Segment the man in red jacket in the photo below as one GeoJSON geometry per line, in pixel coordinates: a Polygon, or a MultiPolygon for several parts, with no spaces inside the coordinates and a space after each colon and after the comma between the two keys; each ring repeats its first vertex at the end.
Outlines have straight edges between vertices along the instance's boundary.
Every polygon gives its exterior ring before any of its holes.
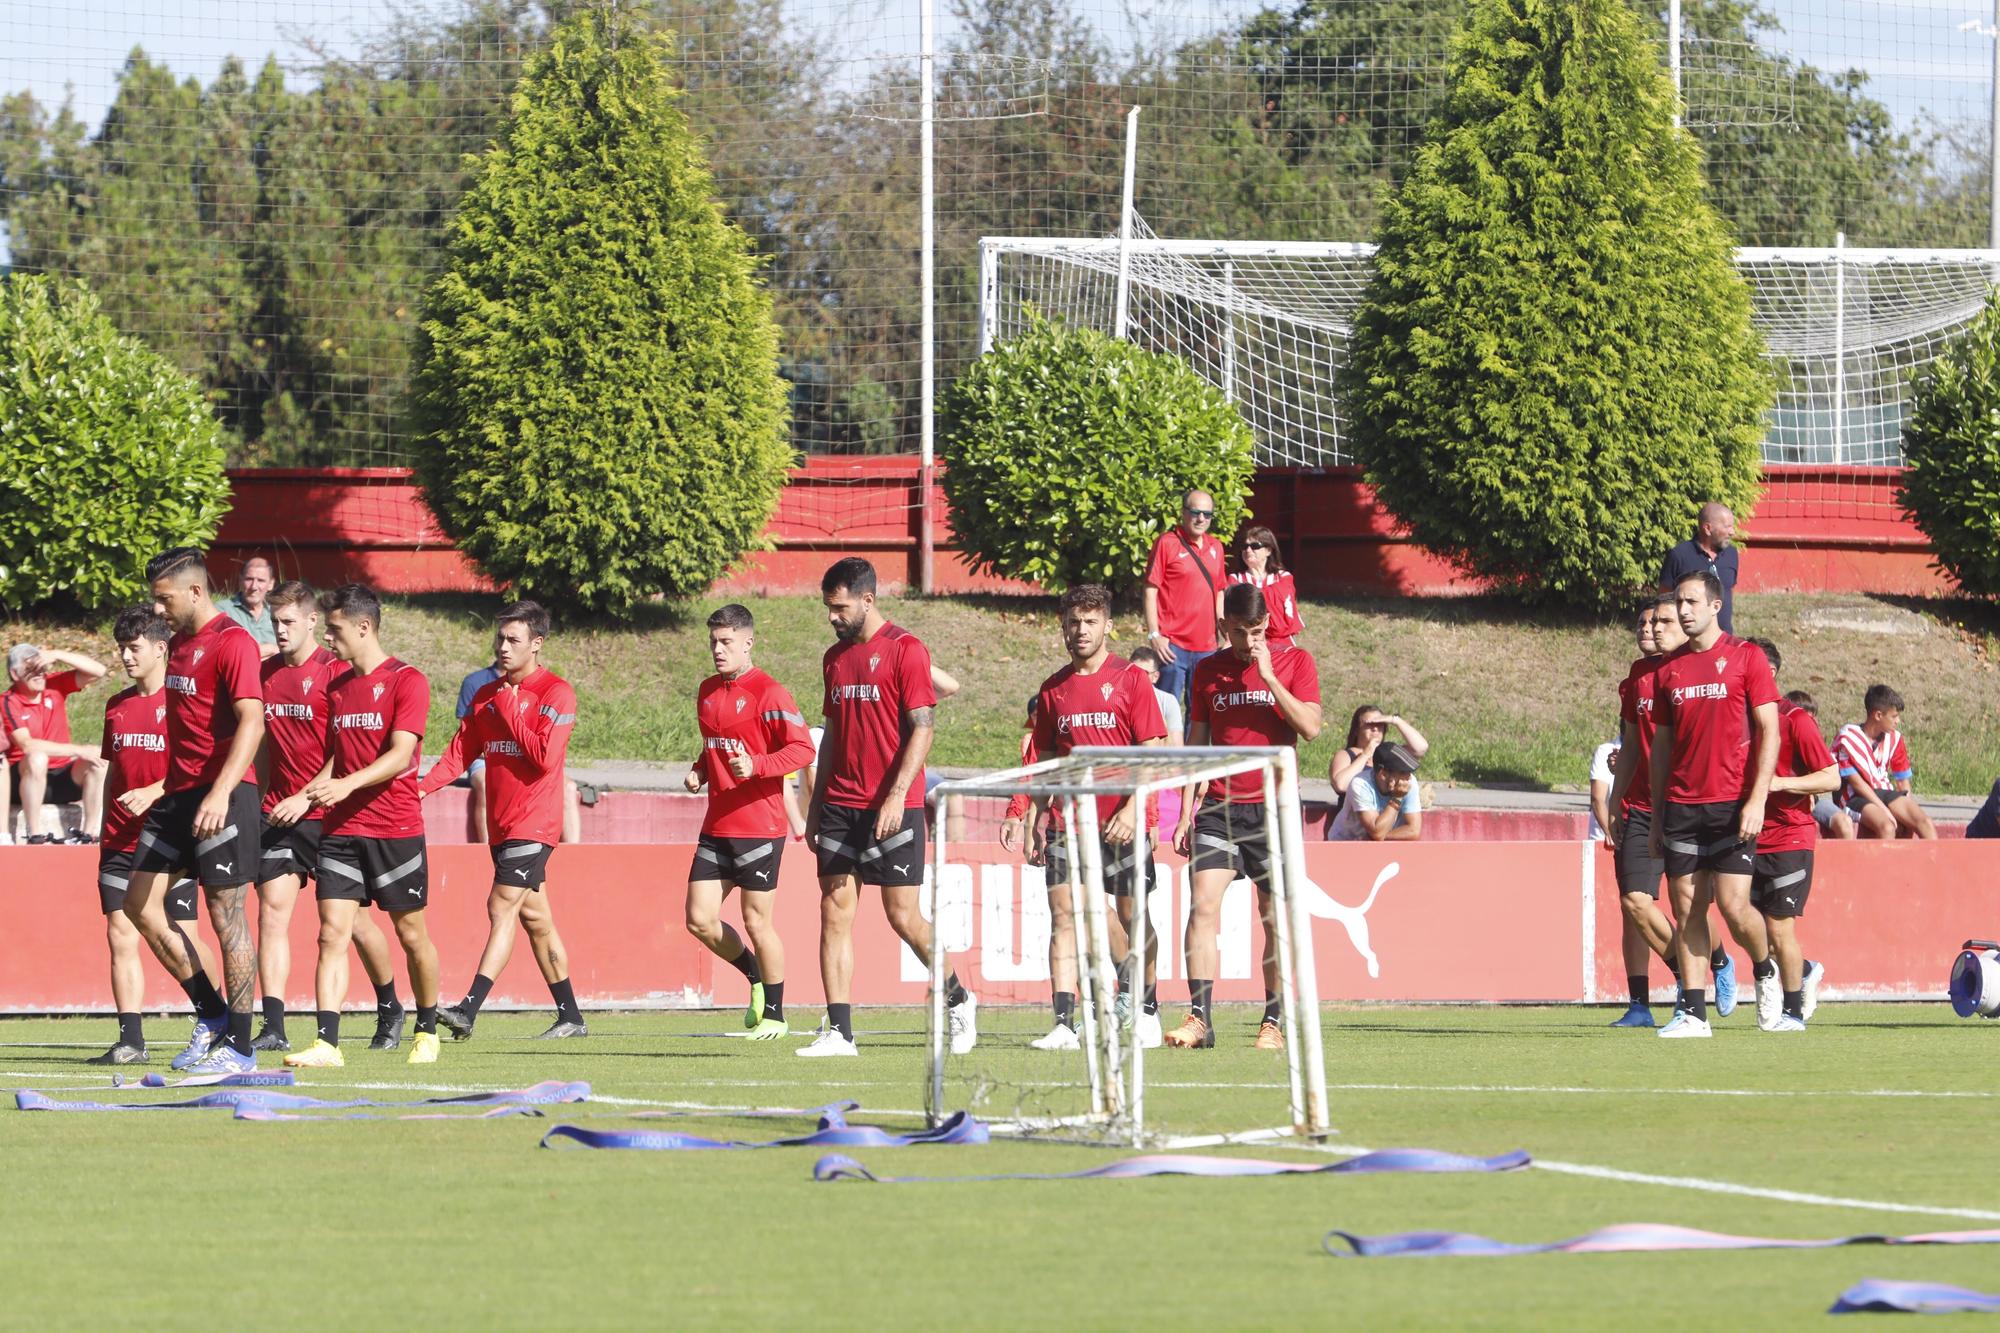
{"type": "Polygon", "coordinates": [[[1161,659],[1159,687],[1185,702],[1195,665],[1217,649],[1217,595],[1227,583],[1223,548],[1212,534],[1216,506],[1212,495],[1198,490],[1185,494],[1179,522],[1154,543],[1142,598],[1149,645],[1161,659]]]}

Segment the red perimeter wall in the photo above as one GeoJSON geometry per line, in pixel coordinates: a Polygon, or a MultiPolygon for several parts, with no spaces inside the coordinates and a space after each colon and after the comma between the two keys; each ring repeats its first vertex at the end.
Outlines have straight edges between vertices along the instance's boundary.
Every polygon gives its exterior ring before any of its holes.
{"type": "MultiPolygon", "coordinates": [[[[393,592],[480,591],[490,586],[458,555],[429,512],[407,469],[245,469],[231,472],[236,501],[215,544],[227,569],[256,553],[277,558],[281,577],[302,577],[323,585],[356,578],[393,592]]],[[[1946,591],[1948,585],[1931,565],[1928,544],[1895,505],[1896,469],[1781,467],[1768,468],[1766,492],[1747,528],[1740,587],[1747,591],[1823,591],[1922,594],[1946,591]]],[[[847,554],[868,557],[892,587],[916,585],[920,487],[915,459],[813,456],[795,471],[768,533],[773,549],[752,555],[718,587],[724,592],[815,593],[825,565],[847,554]]],[[[1477,581],[1407,542],[1354,468],[1263,470],[1257,477],[1251,510],[1276,531],[1307,594],[1455,595],[1478,591],[1477,581]]],[[[972,572],[955,552],[942,488],[932,486],[936,591],[1032,592],[1032,588],[972,572]]]]}

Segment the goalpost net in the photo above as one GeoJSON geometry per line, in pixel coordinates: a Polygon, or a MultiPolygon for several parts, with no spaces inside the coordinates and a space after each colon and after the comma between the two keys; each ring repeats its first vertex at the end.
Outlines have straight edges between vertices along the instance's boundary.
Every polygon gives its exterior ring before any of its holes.
{"type": "MultiPolygon", "coordinates": [[[[1078,971],[1077,1050],[1034,1050],[1027,1040],[1048,1030],[1046,1007],[983,1010],[978,1045],[966,1052],[953,1052],[946,997],[950,969],[942,930],[932,951],[928,996],[926,1111],[933,1126],[960,1110],[986,1120],[997,1133],[1100,1144],[1184,1147],[1331,1133],[1311,923],[1304,896],[1292,890],[1306,881],[1295,751],[1277,747],[1080,747],[1064,757],[940,785],[931,803],[933,865],[926,896],[934,924],[951,879],[946,804],[953,795],[1009,798],[1021,794],[1045,803],[1062,816],[1049,838],[1065,838],[1071,884],[1049,886],[1068,897],[1078,971]],[[1131,796],[1142,811],[1156,794],[1241,774],[1257,774],[1263,785],[1274,923],[1265,947],[1277,958],[1285,1034],[1285,1106],[1267,1084],[1252,1084],[1217,1114],[1213,1084],[1198,1098],[1161,1098],[1148,1082],[1161,1057],[1149,1053],[1138,1021],[1148,960],[1179,945],[1178,923],[1161,919],[1173,895],[1160,892],[1152,856],[1136,855],[1130,929],[1121,926],[1106,892],[1098,798],[1131,796]],[[1120,999],[1121,976],[1132,989],[1120,999]]],[[[1029,946],[1033,934],[1049,935],[1051,915],[1031,882],[1024,882],[1016,921],[998,924],[1029,946]]]]}
{"type": "MultiPolygon", "coordinates": [[[[1913,380],[1978,313],[2000,271],[2000,251],[1834,248],[1739,248],[1737,268],[1753,292],[1753,315],[1779,386],[1764,445],[1765,463],[1892,467],[1902,464],[1901,437],[1913,380]]],[[[1332,390],[1353,317],[1371,275],[1374,245],[1360,243],[1167,240],[1136,219],[1129,254],[1127,337],[1143,347],[1180,356],[1236,403],[1257,436],[1259,464],[1319,467],[1354,463],[1332,390]]],[[[981,242],[981,351],[1020,332],[1032,311],[1082,327],[1113,331],[1121,247],[1117,240],[990,236],[981,242]]]]}

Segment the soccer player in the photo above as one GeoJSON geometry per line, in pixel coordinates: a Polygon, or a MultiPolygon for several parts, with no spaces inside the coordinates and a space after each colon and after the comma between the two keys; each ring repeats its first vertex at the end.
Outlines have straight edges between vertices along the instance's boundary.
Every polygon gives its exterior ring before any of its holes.
{"type": "Polygon", "coordinates": [[[1654,671],[1654,733],[1649,778],[1654,800],[1665,799],[1649,834],[1649,854],[1663,858],[1678,918],[1683,987],[1674,1017],[1658,1033],[1663,1039],[1712,1036],[1706,1013],[1704,969],[1709,965],[1708,906],[1712,900],[1754,963],[1760,1024],[1778,1011],[1781,996],[1762,921],[1749,903],[1757,840],[1762,829],[1778,747],[1777,691],[1770,664],[1759,648],[1724,632],[1717,619],[1722,603],[1722,585],[1713,573],[1704,571],[1684,577],[1675,589],[1677,617],[1689,641],[1654,671]]]}
{"type": "MultiPolygon", "coordinates": [[[[1061,598],[1061,627],[1070,662],[1042,682],[1034,708],[1033,755],[1038,758],[1065,756],[1076,746],[1160,745],[1167,731],[1148,673],[1110,652],[1111,594],[1103,585],[1085,584],[1071,587],[1061,598]]],[[[1040,1050],[1077,1050],[1080,1045],[1074,1017],[1080,983],[1071,886],[1082,886],[1080,867],[1070,864],[1068,839],[1060,809],[1051,825],[1041,819],[1048,798],[1035,798],[1026,817],[1028,862],[1045,864],[1051,920],[1050,955],[1054,1023],[1049,1033],[1030,1044],[1040,1050]]],[[[1118,920],[1127,936],[1145,920],[1135,890],[1140,858],[1151,858],[1154,810],[1139,811],[1135,797],[1110,795],[1097,798],[1104,891],[1113,896],[1118,920]]],[[[1138,1020],[1141,1041],[1151,1047],[1162,1043],[1154,971],[1158,948],[1147,948],[1146,1002],[1138,1020]]],[[[1002,843],[1011,847],[1024,831],[1018,823],[1003,827],[1002,843]]],[[[1129,946],[1113,938],[1123,968],[1129,965],[1129,946]]],[[[1128,998],[1139,983],[1127,974],[1121,988],[1128,998]]]]}
{"type": "Polygon", "coordinates": [[[710,795],[689,876],[684,907],[686,930],[714,954],[741,972],[751,987],[743,1022],[750,1040],[774,1040],[789,1033],[783,1009],[784,951],[771,914],[787,832],[783,791],[786,775],[813,762],[813,744],[800,710],[787,689],[753,664],[754,618],[746,607],[733,603],[716,610],[707,620],[714,672],[697,690],[697,719],[704,746],[685,783],[691,792],[707,785],[710,795]],[[740,889],[740,909],[749,944],[719,917],[723,901],[732,888],[740,889]]]}
{"type": "Polygon", "coordinates": [[[156,609],[173,630],[165,680],[167,767],[162,795],[145,813],[124,907],[158,958],[180,982],[194,982],[197,962],[180,947],[163,905],[174,882],[192,871],[202,885],[221,948],[227,998],[226,1012],[217,1012],[204,994],[189,1044],[171,1063],[174,1068],[226,1074],[255,1070],[251,1030],[256,984],[256,952],[248,922],[247,897],[257,864],[260,815],[254,763],[265,729],[257,648],[249,633],[214,605],[204,553],[194,547],[180,547],[155,556],[146,569],[156,609]]]}
{"type": "MultiPolygon", "coordinates": [[[[303,792],[325,765],[328,749],[329,698],[333,684],[350,670],[319,641],[320,617],[315,591],[303,582],[289,581],[275,587],[265,600],[278,652],[264,659],[261,671],[266,731],[261,767],[265,785],[258,874],[258,967],[264,1024],[252,1043],[255,1051],[289,1051],[284,998],[290,971],[289,925],[299,893],[316,872],[326,809],[310,804],[303,792]]],[[[354,917],[353,941],[377,995],[377,1026],[369,1048],[391,1051],[401,1045],[405,1013],[396,996],[388,942],[365,912],[354,917]]]]}
{"type": "Polygon", "coordinates": [[[549,613],[535,601],[520,601],[505,606],[495,620],[495,656],[500,675],[480,688],[444,755],[425,776],[419,791],[426,797],[448,785],[477,757],[486,759],[486,823],[495,869],[488,900],[489,936],[468,994],[460,1004],[440,1011],[439,1017],[456,1040],[470,1040],[480,1008],[510,958],[518,930],[527,933],[531,950],[558,1009],[554,1023],[536,1039],[581,1038],[588,1032],[575,996],[566,955],[544,887],[548,863],[562,831],[567,746],[576,721],[577,697],[568,682],[541,664],[540,656],[551,628],[549,613]]]}
{"type": "MultiPolygon", "coordinates": [[[[1186,1022],[1164,1037],[1168,1047],[1213,1048],[1212,992],[1219,963],[1217,939],[1221,901],[1230,883],[1243,874],[1257,886],[1265,937],[1263,972],[1267,1002],[1255,1044],[1258,1049],[1283,1049],[1273,898],[1269,891],[1271,849],[1266,838],[1263,784],[1256,773],[1225,778],[1220,790],[1190,788],[1176,834],[1176,847],[1191,860],[1192,902],[1184,940],[1191,1004],[1186,1022]]],[[[1237,583],[1224,591],[1222,607],[1226,649],[1198,663],[1191,684],[1188,741],[1191,746],[1282,746],[1313,740],[1323,726],[1319,682],[1312,654],[1294,644],[1273,651],[1265,637],[1269,613],[1260,588],[1237,583]]]]}
{"type": "Polygon", "coordinates": [[[1905,703],[1898,692],[1886,684],[1871,685],[1864,698],[1865,721],[1844,726],[1837,737],[1841,775],[1848,790],[1846,804],[1861,837],[1890,839],[1901,837],[1936,839],[1935,826],[1912,793],[1913,768],[1903,734],[1898,730],[1905,703]]]}
{"type": "Polygon", "coordinates": [[[438,1059],[438,959],[423,916],[428,896],[428,869],[417,773],[430,699],[429,683],[421,672],[389,655],[379,639],[383,613],[378,596],[367,586],[349,583],[321,597],[326,639],[335,656],[351,668],[328,691],[328,757],[303,794],[309,804],[326,809],[315,879],[320,926],[316,986],[318,1008],[316,1040],[310,1048],[284,1056],[288,1067],[338,1067],[345,1064],[339,1045],[340,1012],[348,991],[348,950],[357,914],[371,904],[388,913],[407,961],[417,1012],[408,1064],[432,1064],[438,1059]]]}
{"type": "Polygon", "coordinates": [[[9,793],[0,799],[0,831],[5,831],[8,798],[20,800],[28,845],[55,842],[56,836],[40,833],[44,805],[78,803],[83,807],[81,830],[68,841],[88,844],[98,842],[101,826],[104,775],[97,748],[72,743],[66,699],[107,675],[105,666],[88,656],[20,644],[8,650],[9,685],[0,695],[0,742],[9,793]],[[68,666],[70,670],[50,675],[51,666],[68,666]]]}
{"type": "MultiPolygon", "coordinates": [[[[150,607],[133,607],[119,614],[113,628],[124,673],[134,683],[107,701],[100,753],[105,761],[107,802],[99,860],[100,905],[105,917],[118,1036],[115,1045],[87,1063],[106,1065],[145,1063],[149,1057],[143,1031],[144,974],[139,953],[141,932],[124,910],[143,816],[161,794],[167,765],[166,701],[163,696],[171,629],[150,607]]],[[[182,987],[198,1010],[218,1019],[226,1012],[212,981],[215,965],[196,933],[185,928],[196,920],[196,887],[192,877],[173,881],[163,901],[152,905],[164,921],[161,931],[176,953],[190,977],[182,987]]]]}
{"type": "MultiPolygon", "coordinates": [[[[1779,703],[1779,742],[1767,822],[1759,835],[1751,895],[1752,906],[1760,913],[1779,972],[1782,991],[1782,1012],[1768,1019],[1760,1012],[1760,1028],[1775,1032],[1801,1032],[1814,1007],[1825,970],[1821,963],[1804,960],[1796,935],[1796,919],[1802,915],[1812,886],[1814,851],[1819,831],[1812,811],[1819,796],[1838,790],[1841,780],[1838,763],[1827,749],[1813,714],[1788,697],[1779,703]]],[[[1766,639],[1751,639],[1770,661],[1774,677],[1781,668],[1781,653],[1766,639]]]]}
{"type": "MultiPolygon", "coordinates": [[[[934,933],[918,908],[926,858],[923,767],[933,739],[936,698],[928,650],[915,635],[885,620],[876,602],[877,575],[868,560],[852,557],[834,563],[822,578],[823,600],[836,641],[823,658],[825,730],[808,810],[806,838],[816,851],[821,894],[820,964],[827,1005],[827,1026],[812,1043],[795,1053],[803,1057],[857,1056],[851,1016],[852,931],[861,885],[879,886],[887,922],[927,965],[934,933]]],[[[946,983],[952,1052],[964,1055],[976,1045],[976,999],[951,972],[946,983]]]]}

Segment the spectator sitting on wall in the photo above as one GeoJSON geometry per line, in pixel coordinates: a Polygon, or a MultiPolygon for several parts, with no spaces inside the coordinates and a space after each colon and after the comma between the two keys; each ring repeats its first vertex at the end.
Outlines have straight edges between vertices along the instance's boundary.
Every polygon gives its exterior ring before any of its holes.
{"type": "Polygon", "coordinates": [[[1369,769],[1354,776],[1329,834],[1329,841],[1415,841],[1421,837],[1422,821],[1421,801],[1414,779],[1419,760],[1407,747],[1394,743],[1383,743],[1375,748],[1369,769]]]}
{"type": "Polygon", "coordinates": [[[1622,746],[1622,735],[1615,735],[1612,739],[1598,746],[1593,754],[1589,775],[1589,813],[1588,838],[1592,841],[1603,841],[1608,849],[1615,850],[1616,845],[1611,832],[1609,797],[1616,780],[1616,773],[1622,746]]]}
{"type": "Polygon", "coordinates": [[[1155,542],[1145,580],[1143,606],[1149,644],[1161,660],[1160,687],[1184,700],[1195,664],[1217,650],[1217,597],[1226,585],[1223,548],[1211,533],[1216,505],[1209,493],[1196,490],[1185,494],[1178,523],[1155,542]]]}
{"type": "MultiPolygon", "coordinates": [[[[1850,840],[1857,836],[1856,825],[1837,799],[1839,792],[1818,797],[1812,814],[1823,838],[1850,840]]],[[[1817,722],[1818,716],[1816,701],[1808,691],[1794,690],[1785,694],[1785,700],[1803,710],[1817,722]]]]}
{"type": "MultiPolygon", "coordinates": [[[[1283,564],[1274,533],[1267,526],[1247,525],[1238,531],[1231,545],[1228,572],[1230,584],[1247,583],[1261,588],[1269,614],[1267,641],[1274,651],[1293,642],[1303,627],[1297,604],[1297,591],[1293,577],[1283,564]]],[[[1221,596],[1219,592],[1216,601],[1216,616],[1221,617],[1221,596]]]]}
{"type": "Polygon", "coordinates": [[[1399,715],[1388,715],[1371,703],[1356,709],[1352,715],[1345,747],[1336,753],[1330,765],[1329,778],[1338,798],[1344,798],[1354,778],[1371,769],[1377,748],[1383,744],[1390,729],[1397,730],[1402,747],[1415,759],[1420,760],[1428,753],[1428,741],[1413,725],[1399,715]]]}
{"type": "Polygon", "coordinates": [[[101,826],[104,765],[98,747],[72,744],[66,698],[105,677],[106,666],[87,656],[23,644],[12,647],[7,656],[10,686],[0,697],[0,739],[4,739],[8,799],[0,802],[0,832],[10,836],[11,802],[18,799],[24,816],[26,842],[33,844],[53,842],[56,836],[40,832],[45,803],[61,804],[78,803],[82,806],[82,828],[70,841],[96,843],[101,826]],[[70,670],[51,675],[50,666],[69,666],[70,670]]]}
{"type": "Polygon", "coordinates": [[[1996,780],[1985,801],[1966,828],[1964,837],[1984,839],[2000,838],[2000,780],[1996,780]]]}
{"type": "Polygon", "coordinates": [[[1888,685],[1878,684],[1870,686],[1864,698],[1865,720],[1842,727],[1835,750],[1847,796],[1847,808],[1859,827],[1860,837],[1886,839],[1900,837],[1935,839],[1937,830],[1912,793],[1913,768],[1899,724],[1905,704],[1900,694],[1888,685]]]}
{"type": "MultiPolygon", "coordinates": [[[[465,776],[452,782],[452,786],[464,785],[470,787],[469,810],[472,826],[472,842],[483,846],[488,840],[485,759],[479,756],[470,762],[465,776]]],[[[480,689],[490,682],[501,679],[504,674],[496,663],[469,673],[462,681],[455,707],[455,715],[462,721],[467,716],[480,689]]],[[[579,789],[575,781],[565,777],[562,822],[560,841],[564,843],[581,843],[581,803],[579,789]]]]}
{"type": "Polygon", "coordinates": [[[1733,589],[1739,573],[1739,552],[1732,544],[1735,533],[1735,521],[1732,513],[1725,505],[1710,501],[1699,510],[1697,534],[1692,538],[1674,547],[1665,558],[1660,577],[1661,591],[1670,591],[1691,574],[1713,572],[1721,583],[1721,610],[1717,619],[1724,633],[1733,633],[1733,589]]]}
{"type": "Polygon", "coordinates": [[[254,557],[246,561],[239,572],[237,594],[218,600],[217,607],[250,632],[257,644],[260,658],[269,658],[279,652],[273,618],[267,599],[275,584],[274,572],[269,562],[262,557],[254,557]]]}

